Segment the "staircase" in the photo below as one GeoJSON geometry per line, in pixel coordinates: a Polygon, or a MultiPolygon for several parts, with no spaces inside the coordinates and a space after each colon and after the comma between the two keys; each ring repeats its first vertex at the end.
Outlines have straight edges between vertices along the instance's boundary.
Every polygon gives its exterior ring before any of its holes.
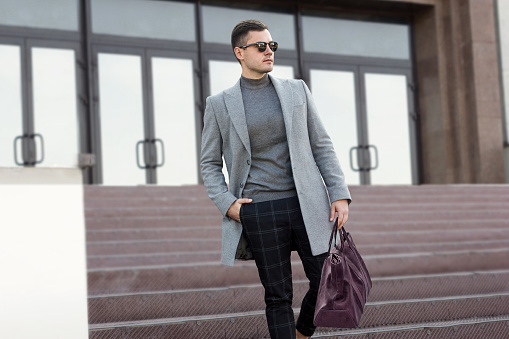
{"type": "MultiPolygon", "coordinates": [[[[351,192],[353,199],[347,225],[371,273],[373,284],[360,328],[352,330],[319,328],[312,338],[509,338],[509,185],[455,185],[451,186],[352,186],[351,192]]],[[[120,187],[86,186],[85,193],[87,235],[89,324],[90,339],[147,338],[268,338],[264,312],[263,291],[253,262],[236,262],[234,267],[220,266],[221,234],[221,216],[201,186],[175,187],[120,187]]],[[[307,284],[298,256],[294,252],[292,269],[294,282],[294,309],[297,316],[307,284]]]]}

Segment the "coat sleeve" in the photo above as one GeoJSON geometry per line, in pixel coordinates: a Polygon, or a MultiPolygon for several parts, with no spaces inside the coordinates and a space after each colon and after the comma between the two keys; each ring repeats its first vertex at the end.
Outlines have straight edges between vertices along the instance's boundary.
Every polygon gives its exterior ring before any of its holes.
{"type": "Polygon", "coordinates": [[[351,197],[347,185],[345,181],[345,177],[340,165],[334,149],[333,144],[318,114],[317,109],[310,91],[305,82],[301,80],[306,95],[307,109],[307,123],[310,142],[314,159],[326,186],[329,196],[331,202],[338,200],[346,199],[351,203],[351,197]]]}
{"type": "Polygon", "coordinates": [[[201,156],[200,164],[203,181],[208,195],[218,208],[224,217],[229,208],[237,198],[229,191],[222,171],[223,165],[222,138],[215,114],[211,98],[206,99],[206,107],[204,117],[204,127],[202,133],[201,156]]]}

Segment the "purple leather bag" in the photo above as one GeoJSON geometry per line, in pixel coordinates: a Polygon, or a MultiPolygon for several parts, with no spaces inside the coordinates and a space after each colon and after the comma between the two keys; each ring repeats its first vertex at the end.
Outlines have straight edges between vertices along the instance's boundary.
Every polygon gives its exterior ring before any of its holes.
{"type": "Polygon", "coordinates": [[[314,318],[314,326],[342,328],[353,328],[358,327],[372,283],[369,273],[363,260],[356,248],[351,235],[343,227],[336,233],[336,227],[334,227],[330,237],[328,255],[324,262],[321,278],[314,318]],[[340,243],[337,243],[336,234],[339,233],[340,243]],[[333,238],[335,246],[331,249],[333,238]]]}

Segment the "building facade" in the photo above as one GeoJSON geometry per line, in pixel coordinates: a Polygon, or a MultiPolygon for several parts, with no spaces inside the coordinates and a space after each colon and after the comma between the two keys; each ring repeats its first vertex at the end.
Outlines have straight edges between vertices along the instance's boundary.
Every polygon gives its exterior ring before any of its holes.
{"type": "Polygon", "coordinates": [[[243,19],[254,18],[264,21],[280,46],[276,54],[275,76],[304,79],[311,89],[323,121],[333,141],[349,184],[418,184],[505,183],[509,177],[508,109],[509,95],[509,5],[502,0],[325,0],[321,1],[291,0],[228,1],[98,0],[1,0],[0,9],[0,167],[81,167],[87,184],[124,185],[152,184],[175,185],[200,183],[199,152],[205,98],[235,84],[241,72],[231,50],[230,33],[234,25],[243,19]]]}

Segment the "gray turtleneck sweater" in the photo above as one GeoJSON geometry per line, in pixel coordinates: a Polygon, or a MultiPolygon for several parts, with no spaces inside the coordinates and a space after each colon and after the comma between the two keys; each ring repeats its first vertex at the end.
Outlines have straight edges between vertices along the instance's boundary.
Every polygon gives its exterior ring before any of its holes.
{"type": "Polygon", "coordinates": [[[283,114],[280,102],[274,87],[267,74],[260,79],[249,79],[241,76],[240,83],[251,148],[251,168],[243,192],[243,197],[252,198],[254,202],[259,202],[292,197],[297,195],[293,178],[283,114]]]}

